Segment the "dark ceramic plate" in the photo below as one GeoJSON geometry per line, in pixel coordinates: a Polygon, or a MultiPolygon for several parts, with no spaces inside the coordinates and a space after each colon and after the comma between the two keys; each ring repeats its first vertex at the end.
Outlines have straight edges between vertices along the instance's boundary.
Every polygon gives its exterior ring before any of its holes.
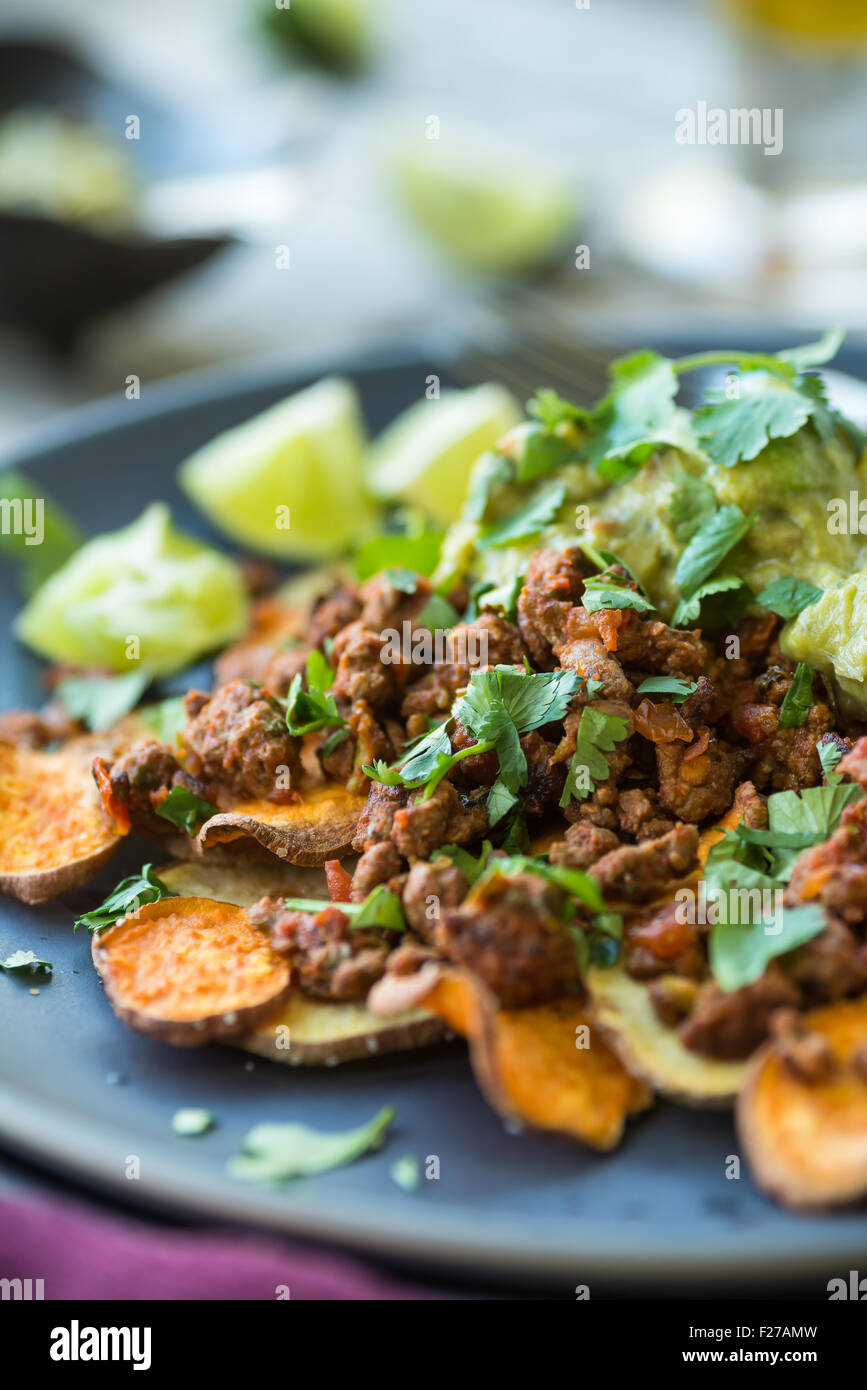
{"type": "MultiPolygon", "coordinates": [[[[235,1222],[326,1240],[427,1267],[562,1284],[564,1293],[586,1279],[742,1281],[810,1275],[822,1280],[851,1268],[867,1246],[867,1213],[794,1216],[762,1197],[746,1172],[736,1181],[725,1179],[727,1157],[739,1151],[730,1116],[679,1109],[664,1103],[632,1124],[619,1151],[602,1158],[555,1138],[509,1135],[475,1089],[462,1043],[330,1070],[289,1070],[226,1048],[171,1049],[129,1032],[111,1014],[91,966],[87,938],[70,930],[76,903],[62,900],[34,909],[0,899],[0,951],[29,947],[55,964],[55,977],[35,995],[13,979],[0,980],[0,1134],[7,1148],[124,1201],[197,1218],[235,1222]],[[226,1162],[250,1127],[260,1121],[298,1120],[326,1130],[356,1125],[387,1103],[396,1107],[397,1119],[386,1149],[347,1168],[279,1190],[249,1187],[227,1177],[226,1162]],[[408,1196],[389,1181],[388,1166],[404,1153],[439,1156],[441,1177],[408,1196]],[[176,1108],[205,1105],[219,1117],[219,1128],[198,1140],[176,1138],[170,1128],[176,1108]],[[140,1178],[125,1177],[129,1155],[140,1159],[140,1178]]],[[[156,497],[170,501],[182,526],[204,531],[172,482],[176,464],[195,446],[274,401],[289,388],[286,380],[239,380],[237,372],[160,387],[138,402],[102,402],[60,422],[15,462],[44,483],[92,532],[124,524],[156,497]]],[[[402,363],[353,370],[373,429],[420,395],[430,366],[402,363]]],[[[0,670],[0,707],[38,700],[38,667],[7,635],[0,670]]],[[[95,887],[105,889],[142,860],[142,851],[129,844],[95,887]]],[[[18,602],[7,586],[2,602],[2,630],[6,635],[18,602]]]]}

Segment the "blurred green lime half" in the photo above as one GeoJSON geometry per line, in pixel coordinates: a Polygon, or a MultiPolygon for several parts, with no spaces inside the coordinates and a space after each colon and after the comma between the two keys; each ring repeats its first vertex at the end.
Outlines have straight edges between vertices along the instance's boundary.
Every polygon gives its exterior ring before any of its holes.
{"type": "Polygon", "coordinates": [[[365,432],[355,387],[343,378],[326,378],[212,440],[182,463],[177,477],[182,488],[207,517],[236,543],[279,559],[316,559],[338,554],[372,529],[378,514],[364,487],[365,432]]]}
{"type": "Polygon", "coordinates": [[[282,48],[337,73],[353,73],[363,68],[370,54],[372,22],[374,17],[372,0],[292,0],[277,4],[272,0],[267,0],[262,12],[262,24],[269,36],[282,48]]]}
{"type": "Polygon", "coordinates": [[[449,524],[460,515],[472,467],[478,457],[495,445],[500,438],[524,418],[517,399],[503,387],[492,383],[465,390],[444,390],[438,399],[422,399],[399,416],[377,437],[368,456],[368,479],[374,494],[384,499],[405,501],[441,524],[449,524]]]}
{"type": "Polygon", "coordinates": [[[170,673],[239,636],[247,622],[248,604],[242,576],[233,561],[207,545],[175,530],[166,504],[154,503],[131,525],[88,541],[36,591],[15,622],[15,633],[22,642],[48,659],[81,668],[124,672],[139,669],[153,676],[170,673]]]}
{"type": "Polygon", "coordinates": [[[400,201],[416,225],[456,262],[471,270],[496,274],[519,274],[548,263],[562,245],[576,219],[571,185],[557,170],[544,168],[541,163],[463,127],[450,132],[444,129],[439,139],[428,139],[421,132],[416,139],[403,141],[391,154],[391,177],[400,201]]]}

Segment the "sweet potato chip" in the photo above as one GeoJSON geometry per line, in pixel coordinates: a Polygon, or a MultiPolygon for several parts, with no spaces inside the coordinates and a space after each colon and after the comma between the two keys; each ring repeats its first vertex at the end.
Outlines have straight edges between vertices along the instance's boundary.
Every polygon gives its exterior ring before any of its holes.
{"type": "Polygon", "coordinates": [[[327,782],[312,785],[302,792],[298,801],[283,805],[262,801],[244,801],[230,811],[214,816],[203,825],[196,840],[196,849],[203,854],[215,845],[246,838],[254,841],[272,854],[294,865],[319,866],[329,859],[340,858],[350,852],[358,821],[368,798],[350,792],[343,784],[327,782]]]}
{"type": "MultiPolygon", "coordinates": [[[[327,1065],[425,1045],[441,1040],[447,1030],[440,1018],[424,1009],[404,1009],[387,1017],[374,1016],[361,1002],[321,1002],[294,990],[250,1032],[231,1040],[252,1053],[289,1065],[327,1065]]],[[[170,865],[158,869],[158,877],[175,894],[209,897],[247,907],[263,896],[328,897],[322,869],[295,867],[274,861],[253,867],[217,866],[204,860],[170,865]]]]}
{"type": "Polygon", "coordinates": [[[507,1120],[569,1135],[600,1151],[613,1148],[621,1137],[627,1116],[650,1105],[653,1095],[645,1084],[629,1075],[590,1024],[584,1004],[568,997],[547,1005],[517,1010],[497,1009],[494,1001],[470,975],[449,971],[434,987],[423,1003],[455,1030],[468,1037],[473,1068],[482,1091],[495,1110],[507,1120]]]}
{"type": "Polygon", "coordinates": [[[97,736],[74,739],[58,750],[47,753],[0,742],[0,892],[29,903],[39,903],[85,883],[99,871],[114,853],[121,841],[117,826],[104,811],[90,772],[94,754],[104,749],[105,741],[97,736]]]}
{"type": "Polygon", "coordinates": [[[737,1126],[743,1148],[759,1186],[790,1207],[820,1207],[853,1202],[867,1194],[867,1075],[853,1064],[854,1053],[867,1049],[867,995],[859,999],[827,1006],[805,1015],[805,1027],[822,1035],[829,1043],[837,1066],[826,1081],[809,1081],[799,1078],[785,1062],[775,1041],[764,1045],[752,1058],[737,1106],[737,1126]]]}
{"type": "Polygon", "coordinates": [[[244,1031],[274,1009],[289,991],[291,974],[288,962],[272,950],[266,934],[252,926],[243,907],[199,897],[168,897],[145,906],[92,939],[92,956],[116,1015],[131,1028],[177,1045],[195,1046],[216,1037],[228,1037],[244,1031]]]}
{"type": "Polygon", "coordinates": [[[662,1094],[685,1105],[723,1107],[733,1103],[746,1070],[746,1062],[719,1062],[691,1051],[683,1045],[675,1029],[664,1026],[656,1015],[645,985],[632,979],[619,965],[607,968],[590,967],[586,981],[593,1019],[629,1073],[645,1080],[662,1094]]]}

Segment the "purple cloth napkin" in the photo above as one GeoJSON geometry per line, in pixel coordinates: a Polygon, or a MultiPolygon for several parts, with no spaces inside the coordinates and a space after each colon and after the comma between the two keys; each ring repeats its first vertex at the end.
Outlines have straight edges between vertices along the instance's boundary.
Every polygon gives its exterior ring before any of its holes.
{"type": "Polygon", "coordinates": [[[242,1233],[175,1229],[101,1214],[83,1205],[23,1197],[0,1198],[0,1278],[43,1279],[45,1300],[274,1300],[281,1285],[288,1288],[292,1300],[423,1300],[443,1296],[390,1278],[353,1259],[242,1233]]]}

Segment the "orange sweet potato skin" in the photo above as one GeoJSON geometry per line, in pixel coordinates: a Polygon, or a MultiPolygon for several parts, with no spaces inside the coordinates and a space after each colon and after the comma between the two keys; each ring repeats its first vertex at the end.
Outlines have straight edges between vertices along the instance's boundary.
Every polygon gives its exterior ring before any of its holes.
{"type": "Polygon", "coordinates": [[[762,1188],[789,1207],[806,1208],[851,1203],[867,1195],[867,1076],[853,1062],[856,1052],[867,1047],[867,996],[818,1009],[805,1016],[806,1027],[825,1036],[835,1057],[835,1068],[826,1081],[805,1081],[792,1072],[773,1041],[761,1048],[752,1060],[737,1105],[738,1132],[753,1175],[762,1188]]]}
{"type": "Polygon", "coordinates": [[[92,939],[93,958],[115,1012],[130,1027],[176,1045],[196,1046],[214,1038],[232,1037],[248,1030],[277,1007],[289,991],[292,976],[287,962],[273,952],[265,935],[252,926],[243,907],[201,898],[165,898],[143,908],[92,939]]]}
{"type": "Polygon", "coordinates": [[[653,1096],[648,1086],[630,1076],[590,1022],[583,1003],[568,996],[546,1006],[502,1011],[469,974],[447,971],[424,1000],[424,1005],[469,1040],[472,1064],[482,1092],[504,1119],[567,1135],[603,1152],[614,1147],[622,1136],[627,1116],[650,1105],[653,1096]]]}
{"type": "Polygon", "coordinates": [[[0,743],[0,892],[30,903],[39,903],[87,882],[108,862],[120,843],[118,829],[100,803],[90,772],[96,740],[81,738],[52,753],[0,743]]]}

